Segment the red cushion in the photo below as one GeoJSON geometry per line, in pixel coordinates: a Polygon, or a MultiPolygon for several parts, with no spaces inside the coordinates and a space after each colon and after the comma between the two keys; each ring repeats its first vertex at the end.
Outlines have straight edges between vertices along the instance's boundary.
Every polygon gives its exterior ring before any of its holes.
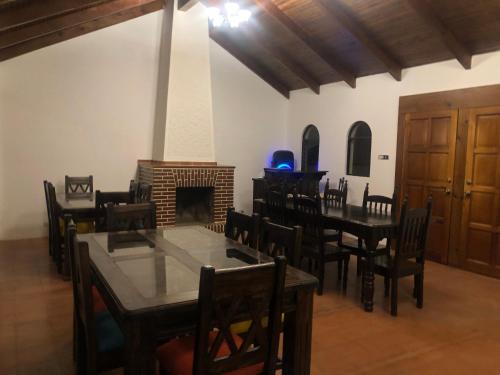
{"type": "Polygon", "coordinates": [[[95,286],[92,286],[93,307],[94,312],[96,313],[104,311],[108,310],[107,309],[107,307],[104,302],[100,294],[95,286]]]}
{"type": "MultiPolygon", "coordinates": [[[[173,340],[165,344],[158,348],[156,354],[161,367],[170,375],[191,375],[193,370],[193,366],[194,348],[195,340],[194,336],[188,336],[173,340]]],[[[250,366],[234,371],[226,373],[226,375],[254,375],[261,374],[263,370],[263,363],[250,366]]],[[[222,357],[230,354],[230,349],[224,340],[217,356],[222,357]]],[[[239,348],[244,340],[239,336],[233,335],[236,346],[239,348]]],[[[210,332],[209,339],[210,345],[215,339],[218,332],[210,332]]]]}

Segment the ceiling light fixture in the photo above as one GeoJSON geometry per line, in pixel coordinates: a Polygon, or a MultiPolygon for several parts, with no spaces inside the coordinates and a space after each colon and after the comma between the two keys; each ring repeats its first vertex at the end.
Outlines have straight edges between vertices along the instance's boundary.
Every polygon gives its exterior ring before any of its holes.
{"type": "Polygon", "coordinates": [[[251,16],[251,12],[248,10],[240,8],[239,4],[229,1],[224,3],[222,9],[218,7],[211,7],[207,8],[208,17],[213,27],[219,28],[220,27],[228,26],[231,28],[237,28],[241,23],[245,23],[249,20],[251,16]]]}

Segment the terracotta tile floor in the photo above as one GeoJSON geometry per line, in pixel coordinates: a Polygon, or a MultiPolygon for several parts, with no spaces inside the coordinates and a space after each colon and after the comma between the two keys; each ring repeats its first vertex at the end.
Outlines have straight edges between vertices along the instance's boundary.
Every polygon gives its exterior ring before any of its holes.
{"type": "MultiPolygon", "coordinates": [[[[312,374],[500,374],[500,281],[429,262],[426,273],[424,310],[417,309],[411,296],[412,287],[411,279],[402,281],[400,290],[399,317],[390,317],[388,299],[383,297],[382,282],[377,278],[374,313],[368,314],[363,311],[359,302],[360,284],[355,275],[355,262],[351,262],[350,282],[346,296],[336,290],[336,266],[331,267],[324,296],[315,298],[312,365],[312,374]]],[[[60,280],[48,258],[46,240],[0,241],[0,374],[72,374],[72,301],[70,284],[60,280]]]]}

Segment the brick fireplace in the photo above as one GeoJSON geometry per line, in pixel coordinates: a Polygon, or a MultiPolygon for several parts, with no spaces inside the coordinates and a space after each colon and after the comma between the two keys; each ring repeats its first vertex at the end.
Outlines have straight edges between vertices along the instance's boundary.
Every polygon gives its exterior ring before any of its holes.
{"type": "Polygon", "coordinates": [[[217,162],[178,162],[138,160],[138,178],[140,182],[146,182],[152,184],[152,198],[157,204],[157,225],[160,227],[176,225],[176,218],[179,214],[176,209],[177,193],[181,188],[184,192],[187,188],[210,188],[211,194],[207,196],[209,211],[206,227],[219,232],[223,231],[227,207],[233,206],[234,184],[234,167],[217,165],[217,162]]]}

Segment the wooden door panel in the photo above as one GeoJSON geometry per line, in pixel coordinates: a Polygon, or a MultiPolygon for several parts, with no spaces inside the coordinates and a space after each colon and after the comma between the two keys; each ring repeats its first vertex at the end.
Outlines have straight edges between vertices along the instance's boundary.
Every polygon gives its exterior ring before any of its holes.
{"type": "Polygon", "coordinates": [[[476,263],[477,266],[484,266],[488,267],[491,261],[491,255],[492,236],[490,232],[488,231],[470,228],[468,237],[467,248],[471,250],[466,253],[467,261],[470,262],[476,263]]]}
{"type": "Polygon", "coordinates": [[[469,126],[466,159],[462,225],[462,240],[461,255],[464,268],[477,272],[493,276],[500,277],[500,218],[500,106],[469,110],[468,122],[469,126]]]}
{"type": "Polygon", "coordinates": [[[422,182],[422,184],[425,179],[426,173],[426,154],[421,152],[408,152],[407,157],[406,170],[407,168],[407,179],[410,180],[422,182]]]}
{"type": "Polygon", "coordinates": [[[495,204],[495,198],[494,194],[481,192],[472,192],[470,198],[470,216],[469,220],[470,224],[480,224],[492,226],[493,222],[493,213],[491,209],[495,204]]]}
{"type": "Polygon", "coordinates": [[[500,115],[486,115],[478,118],[478,122],[476,126],[475,143],[475,147],[491,147],[496,148],[499,142],[500,132],[498,129],[497,123],[500,121],[500,115]]]}
{"type": "Polygon", "coordinates": [[[428,183],[438,184],[438,186],[442,186],[447,184],[448,174],[448,165],[449,153],[439,153],[429,152],[427,160],[428,160],[428,183]]]}
{"type": "Polygon", "coordinates": [[[444,111],[409,114],[405,115],[405,123],[403,145],[403,152],[402,197],[408,196],[410,207],[423,207],[429,195],[433,197],[433,211],[428,240],[427,257],[445,263],[447,262],[449,242],[449,232],[451,216],[451,205],[455,155],[458,114],[456,110],[444,111]]]}
{"type": "Polygon", "coordinates": [[[484,154],[476,153],[473,158],[473,162],[472,181],[474,185],[485,186],[490,187],[494,187],[496,179],[497,155],[493,154],[484,154]]]}
{"type": "Polygon", "coordinates": [[[430,137],[430,146],[449,146],[450,140],[450,117],[445,117],[439,118],[431,118],[430,137]]]}
{"type": "Polygon", "coordinates": [[[404,192],[407,197],[409,206],[412,207],[418,207],[423,200],[426,195],[423,186],[419,185],[413,185],[407,184],[404,192]]]}
{"type": "Polygon", "coordinates": [[[410,120],[408,124],[408,144],[409,148],[418,147],[425,147],[427,142],[428,122],[428,118],[415,118],[410,120]]]}

